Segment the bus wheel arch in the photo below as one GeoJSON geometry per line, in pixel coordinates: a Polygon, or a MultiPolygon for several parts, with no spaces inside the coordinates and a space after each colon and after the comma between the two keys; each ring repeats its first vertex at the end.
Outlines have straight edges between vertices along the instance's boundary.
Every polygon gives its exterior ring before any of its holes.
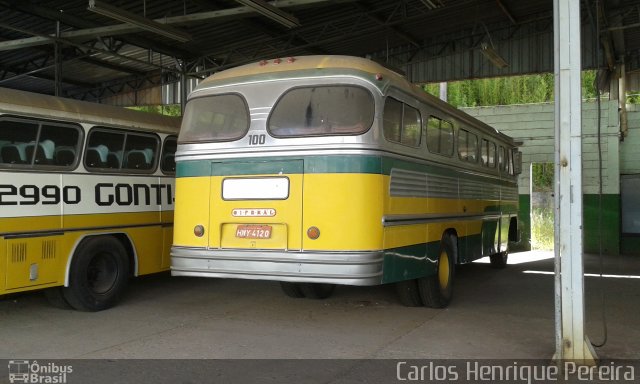
{"type": "Polygon", "coordinates": [[[446,230],[441,239],[435,274],[418,279],[418,284],[421,298],[424,305],[428,307],[437,308],[444,308],[449,304],[453,296],[453,287],[455,272],[455,267],[458,256],[457,236],[455,230],[446,230]]]}
{"type": "Polygon", "coordinates": [[[128,280],[131,275],[131,266],[134,265],[133,256],[127,248],[126,234],[124,242],[122,236],[110,234],[90,235],[82,239],[75,248],[71,258],[68,263],[67,282],[62,289],[63,297],[73,308],[84,311],[97,311],[109,308],[116,304],[126,288],[128,280]]]}

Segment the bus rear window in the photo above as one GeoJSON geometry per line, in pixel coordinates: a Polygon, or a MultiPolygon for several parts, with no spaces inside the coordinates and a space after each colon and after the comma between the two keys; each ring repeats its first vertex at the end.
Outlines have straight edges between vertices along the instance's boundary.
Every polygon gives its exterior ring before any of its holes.
{"type": "Polygon", "coordinates": [[[179,143],[194,142],[203,142],[228,141],[240,139],[245,135],[249,128],[249,113],[247,105],[244,99],[240,96],[236,94],[225,94],[223,95],[209,96],[196,98],[189,101],[186,106],[181,131],[178,140],[179,143]]]}
{"type": "Polygon", "coordinates": [[[372,126],[374,115],[374,100],[370,92],[361,87],[340,85],[342,86],[335,86],[300,87],[292,89],[283,95],[273,108],[268,123],[268,130],[274,137],[290,137],[357,134],[367,131],[372,126]]]}

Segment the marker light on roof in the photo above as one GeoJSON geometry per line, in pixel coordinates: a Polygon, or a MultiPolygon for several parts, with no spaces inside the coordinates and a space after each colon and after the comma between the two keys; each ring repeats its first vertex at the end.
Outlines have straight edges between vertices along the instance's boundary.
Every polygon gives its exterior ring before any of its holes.
{"type": "Polygon", "coordinates": [[[295,62],[296,59],[293,57],[288,57],[287,60],[288,63],[292,63],[295,62]]]}
{"type": "Polygon", "coordinates": [[[279,58],[275,59],[273,61],[274,64],[279,64],[283,61],[279,58]]]}
{"type": "Polygon", "coordinates": [[[379,81],[383,79],[383,75],[381,73],[377,73],[375,76],[376,80],[380,80],[379,81]]]}
{"type": "Polygon", "coordinates": [[[268,62],[265,60],[261,60],[259,63],[260,66],[264,66],[267,65],[268,62]]]}

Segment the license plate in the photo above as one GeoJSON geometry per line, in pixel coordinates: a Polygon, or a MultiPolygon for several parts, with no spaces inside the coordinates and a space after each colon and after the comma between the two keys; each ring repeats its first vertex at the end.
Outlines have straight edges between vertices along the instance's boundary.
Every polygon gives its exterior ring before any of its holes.
{"type": "Polygon", "coordinates": [[[236,238],[259,239],[267,239],[271,238],[272,226],[268,225],[238,225],[236,229],[236,238]]]}

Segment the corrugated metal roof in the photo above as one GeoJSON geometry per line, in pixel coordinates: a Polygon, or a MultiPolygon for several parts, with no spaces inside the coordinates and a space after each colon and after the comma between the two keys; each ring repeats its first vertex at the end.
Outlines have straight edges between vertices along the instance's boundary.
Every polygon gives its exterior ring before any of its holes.
{"type": "MultiPolygon", "coordinates": [[[[478,65],[485,65],[473,50],[482,40],[489,39],[494,46],[504,47],[513,63],[510,72],[545,70],[553,52],[546,37],[541,40],[537,37],[552,30],[552,0],[433,0],[439,7],[432,9],[419,0],[279,0],[273,3],[300,20],[300,27],[289,29],[231,0],[187,0],[179,1],[157,0],[106,0],[102,2],[138,16],[169,23],[171,27],[189,33],[194,39],[183,43],[149,31],[127,29],[126,33],[115,32],[123,23],[88,10],[88,1],[0,1],[0,86],[53,94],[55,76],[54,41],[46,37],[55,35],[57,20],[62,32],[61,49],[62,87],[64,95],[90,99],[97,94],[125,92],[175,78],[183,71],[201,77],[214,71],[262,59],[292,55],[339,54],[379,58],[408,69],[421,80],[446,78],[448,71],[457,78],[505,74],[490,68],[478,71],[478,65]],[[417,69],[417,63],[433,59],[453,50],[470,52],[467,58],[457,57],[458,64],[449,69],[442,67],[435,73],[425,66],[417,69]],[[528,38],[525,48],[513,40],[528,38]]],[[[637,64],[640,70],[640,27],[629,27],[640,22],[637,0],[612,0],[603,3],[602,25],[626,27],[613,34],[612,41],[619,54],[628,57],[631,69],[637,64]]],[[[584,25],[589,26],[588,12],[583,12],[584,25]]]]}

